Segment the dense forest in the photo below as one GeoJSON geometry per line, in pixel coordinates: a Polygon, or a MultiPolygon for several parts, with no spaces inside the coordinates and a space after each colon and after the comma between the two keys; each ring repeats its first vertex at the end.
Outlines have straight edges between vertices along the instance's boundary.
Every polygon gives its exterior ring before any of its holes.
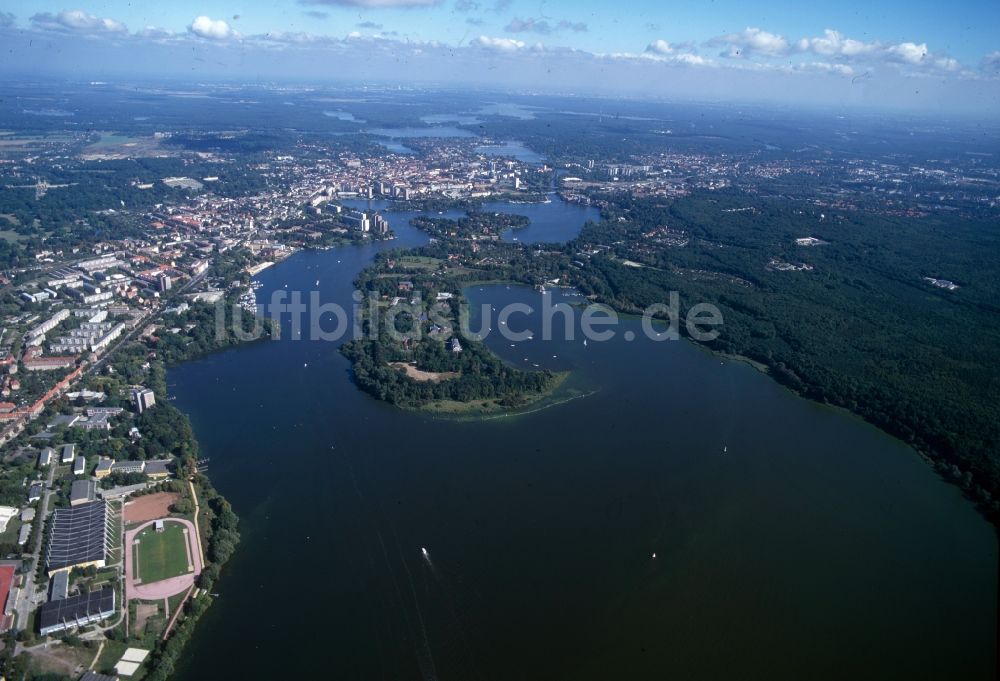
{"type": "Polygon", "coordinates": [[[589,225],[567,251],[592,254],[582,259],[576,283],[584,293],[621,310],[636,312],[678,290],[686,301],[716,303],[726,322],[712,348],[767,364],[776,380],[810,398],[847,408],[910,443],[930,458],[943,475],[961,485],[995,520],[1000,509],[1000,462],[995,446],[1000,439],[1000,308],[997,304],[1000,282],[1000,237],[993,222],[944,217],[915,220],[836,211],[807,203],[763,199],[736,192],[704,193],[666,204],[620,196],[606,197],[606,221],[589,225]],[[953,292],[932,286],[924,277],[949,279],[961,286],[953,292]],[[798,246],[794,240],[811,235],[827,243],[815,246],[798,246]],[[776,262],[808,266],[813,269],[785,270],[774,267],[776,262]]]}
{"type": "Polygon", "coordinates": [[[509,367],[481,344],[463,340],[461,353],[452,353],[445,343],[431,339],[415,344],[414,350],[407,350],[396,344],[379,338],[379,340],[355,340],[344,345],[342,351],[352,362],[355,379],[360,387],[379,399],[404,407],[421,407],[430,402],[445,400],[464,402],[487,399],[492,400],[505,407],[516,407],[524,402],[526,395],[542,393],[551,385],[555,375],[547,371],[528,372],[509,367]],[[402,369],[389,365],[398,362],[414,362],[416,367],[423,371],[455,375],[443,381],[418,381],[408,377],[402,369]]]}

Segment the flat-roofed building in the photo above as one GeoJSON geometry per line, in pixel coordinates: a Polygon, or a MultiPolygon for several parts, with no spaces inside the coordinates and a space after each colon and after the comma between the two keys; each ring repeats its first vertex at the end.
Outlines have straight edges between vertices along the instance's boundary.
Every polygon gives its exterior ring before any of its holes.
{"type": "Polygon", "coordinates": [[[52,464],[55,456],[55,450],[50,447],[45,447],[40,451],[38,461],[38,467],[44,467],[52,464]]]}
{"type": "Polygon", "coordinates": [[[102,500],[83,504],[74,507],[57,509],[54,513],[50,524],[45,556],[46,568],[50,576],[61,570],[91,566],[104,567],[107,559],[109,525],[110,519],[106,502],[102,500]]]}
{"type": "MultiPolygon", "coordinates": [[[[101,674],[91,671],[87,671],[78,681],[119,681],[118,677],[101,674]]],[[[142,188],[141,184],[139,188],[142,188]]]]}
{"type": "Polygon", "coordinates": [[[124,474],[143,473],[145,468],[145,461],[136,461],[128,460],[126,461],[117,461],[112,464],[111,471],[114,474],[124,474]]]}
{"type": "Polygon", "coordinates": [[[70,500],[71,507],[76,506],[94,501],[96,498],[97,485],[96,481],[83,479],[85,480],[78,480],[73,482],[71,487],[70,500]]]}
{"type": "Polygon", "coordinates": [[[160,480],[168,478],[170,476],[173,463],[171,460],[157,460],[145,462],[144,474],[152,480],[160,480]]]}
{"type": "Polygon", "coordinates": [[[68,464],[73,462],[76,456],[75,451],[75,444],[64,444],[61,450],[61,455],[60,459],[62,464],[68,464]]]}
{"type": "Polygon", "coordinates": [[[138,389],[133,391],[133,400],[137,413],[141,414],[148,409],[155,406],[155,395],[153,391],[149,389],[138,389]]]}
{"type": "Polygon", "coordinates": [[[62,571],[55,574],[51,581],[50,596],[49,600],[53,601],[66,599],[68,596],[70,571],[62,571]]]}
{"type": "Polygon", "coordinates": [[[81,456],[77,456],[74,461],[73,470],[73,475],[83,475],[85,471],[86,465],[86,461],[85,457],[81,456]]]}
{"type": "Polygon", "coordinates": [[[38,617],[40,635],[44,636],[102,621],[115,615],[116,607],[115,591],[113,587],[107,586],[99,590],[68,597],[64,599],[47,602],[40,607],[38,617]]]}

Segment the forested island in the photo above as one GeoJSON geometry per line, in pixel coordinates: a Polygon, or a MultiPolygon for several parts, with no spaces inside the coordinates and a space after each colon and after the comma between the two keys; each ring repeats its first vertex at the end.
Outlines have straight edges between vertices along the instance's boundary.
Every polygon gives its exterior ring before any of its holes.
{"type": "MultiPolygon", "coordinates": [[[[480,341],[461,336],[459,313],[462,287],[473,281],[495,280],[510,276],[503,265],[471,267],[451,267],[447,255],[441,259],[441,250],[474,236],[499,246],[499,236],[508,229],[527,226],[529,220],[522,216],[471,212],[459,220],[418,217],[413,223],[442,240],[423,248],[394,252],[377,260],[358,276],[358,288],[376,296],[378,319],[367,313],[364,338],[345,343],[341,352],[351,360],[356,384],[376,397],[401,407],[456,414],[487,414],[522,409],[551,395],[566,376],[548,371],[525,371],[508,366],[480,341]],[[388,329],[381,324],[392,324],[396,334],[387,333],[388,329]]],[[[509,252],[520,253],[516,244],[509,252]]]]}

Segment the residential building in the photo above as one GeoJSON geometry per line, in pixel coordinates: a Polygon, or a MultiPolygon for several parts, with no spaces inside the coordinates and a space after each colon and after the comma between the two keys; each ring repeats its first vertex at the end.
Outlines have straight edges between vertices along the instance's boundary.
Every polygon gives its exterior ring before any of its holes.
{"type": "Polygon", "coordinates": [[[135,389],[132,395],[134,404],[137,412],[140,414],[151,407],[155,406],[155,394],[151,389],[135,389]]]}
{"type": "Polygon", "coordinates": [[[104,478],[111,474],[113,465],[115,462],[111,459],[102,457],[98,462],[94,475],[98,479],[104,478]]]}
{"type": "Polygon", "coordinates": [[[143,473],[145,468],[146,462],[142,461],[127,460],[123,461],[117,461],[112,464],[111,469],[111,474],[126,474],[143,473]]]}
{"type": "Polygon", "coordinates": [[[40,451],[38,461],[38,467],[40,468],[51,465],[53,462],[55,454],[55,450],[47,446],[40,451]]]}
{"type": "Polygon", "coordinates": [[[160,480],[168,478],[171,473],[170,469],[173,464],[172,460],[157,460],[145,462],[144,474],[152,480],[160,480]]]}

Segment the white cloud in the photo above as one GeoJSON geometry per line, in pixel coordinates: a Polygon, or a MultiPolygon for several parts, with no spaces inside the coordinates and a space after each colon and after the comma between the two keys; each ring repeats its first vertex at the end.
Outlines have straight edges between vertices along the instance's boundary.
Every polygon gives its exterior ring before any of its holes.
{"type": "Polygon", "coordinates": [[[527,47],[525,42],[509,38],[498,38],[486,36],[480,36],[470,41],[470,45],[492,50],[506,52],[514,52],[527,47]]]}
{"type": "MultiPolygon", "coordinates": [[[[762,66],[782,66],[787,69],[827,71],[846,74],[846,67],[850,65],[874,66],[889,64],[914,74],[926,74],[930,72],[956,72],[962,68],[958,61],[946,55],[932,54],[926,43],[904,42],[894,44],[875,41],[869,42],[849,38],[834,29],[825,29],[821,36],[803,38],[791,43],[782,36],[758,28],[748,27],[744,31],[715,37],[705,43],[708,47],[726,47],[720,56],[762,66]],[[814,55],[824,60],[812,62],[786,61],[798,55],[814,55]],[[775,58],[787,60],[778,63],[775,58]]],[[[674,46],[657,41],[647,48],[647,54],[670,54],[659,50],[665,47],[675,50],[674,46]]]]}
{"type": "Polygon", "coordinates": [[[195,18],[188,28],[189,32],[199,37],[212,40],[225,40],[235,36],[236,32],[223,20],[215,20],[203,15],[195,18]]]}
{"type": "Polygon", "coordinates": [[[524,19],[515,16],[508,24],[504,30],[508,32],[516,33],[523,32],[532,32],[542,34],[549,34],[558,31],[568,30],[574,32],[585,32],[589,29],[586,24],[582,22],[573,22],[566,20],[562,20],[553,25],[543,19],[530,18],[524,19]]]}
{"type": "Polygon", "coordinates": [[[332,42],[329,38],[320,37],[310,33],[304,32],[295,32],[273,31],[272,32],[256,37],[261,40],[284,44],[301,45],[308,45],[332,42]]]}
{"type": "Polygon", "coordinates": [[[614,60],[630,60],[651,62],[684,66],[713,66],[717,64],[709,59],[694,53],[681,51],[681,49],[691,49],[685,45],[675,45],[661,39],[649,44],[644,52],[640,54],[628,53],[614,53],[606,55],[594,55],[600,58],[610,58],[614,60]]]}
{"type": "Polygon", "coordinates": [[[664,55],[672,54],[674,51],[674,47],[667,41],[660,39],[649,44],[646,49],[646,52],[651,54],[664,55]]]}
{"type": "Polygon", "coordinates": [[[96,17],[80,10],[64,10],[54,15],[47,12],[37,13],[30,18],[32,25],[38,29],[88,34],[128,34],[128,29],[124,24],[114,19],[96,17]]]}
{"type": "Polygon", "coordinates": [[[713,47],[723,46],[729,48],[720,55],[727,57],[736,58],[758,54],[772,56],[783,55],[789,51],[789,43],[784,37],[753,27],[748,27],[741,32],[718,36],[709,40],[706,44],[713,47]]]}
{"type": "Polygon", "coordinates": [[[853,39],[847,38],[836,30],[826,29],[822,37],[804,38],[797,42],[796,47],[801,52],[811,52],[824,56],[833,56],[856,57],[861,55],[870,54],[878,50],[879,46],[875,43],[867,43],[853,39]]]}
{"type": "Polygon", "coordinates": [[[681,53],[671,57],[670,62],[681,64],[695,66],[702,66],[711,65],[711,61],[699,55],[688,53],[681,53]]]}
{"type": "Polygon", "coordinates": [[[899,61],[910,64],[920,64],[928,54],[927,43],[916,44],[912,42],[906,42],[891,46],[886,51],[887,55],[899,61]]]}

